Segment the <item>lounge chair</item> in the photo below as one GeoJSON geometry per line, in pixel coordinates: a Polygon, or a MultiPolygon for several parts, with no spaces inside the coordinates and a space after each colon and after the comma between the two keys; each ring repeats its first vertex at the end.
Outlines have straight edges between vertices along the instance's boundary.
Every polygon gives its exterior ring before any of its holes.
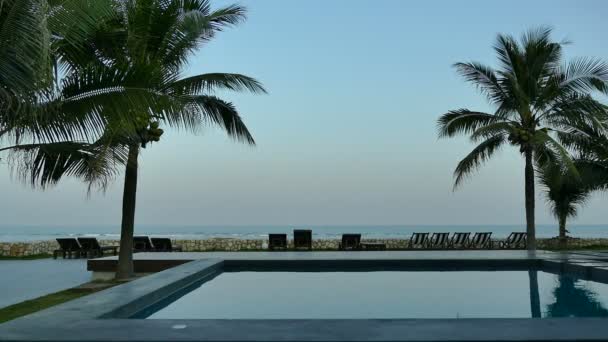
{"type": "Polygon", "coordinates": [[[173,245],[171,239],[169,238],[150,238],[151,242],[153,247],[154,247],[155,251],[166,252],[182,252],[183,250],[181,246],[173,245]]]}
{"type": "Polygon", "coordinates": [[[148,236],[135,236],[133,239],[133,248],[135,252],[150,252],[155,251],[154,245],[153,245],[148,236]]]}
{"type": "Polygon", "coordinates": [[[463,249],[468,247],[470,241],[469,240],[471,233],[469,232],[457,232],[453,234],[452,238],[451,238],[448,246],[449,248],[458,249],[463,249]]]}
{"type": "Polygon", "coordinates": [[[57,238],[56,240],[60,247],[53,251],[53,257],[55,260],[60,252],[65,260],[66,257],[72,258],[73,254],[77,258],[81,257],[82,249],[76,238],[57,238]]]}
{"type": "Polygon", "coordinates": [[[342,250],[360,250],[361,248],[361,234],[342,234],[342,239],[339,245],[339,249],[342,250]]]}
{"type": "Polygon", "coordinates": [[[470,242],[467,248],[476,249],[491,249],[492,247],[491,232],[476,232],[470,242]]]}
{"type": "Polygon", "coordinates": [[[448,246],[450,241],[449,240],[449,233],[433,233],[429,241],[428,247],[434,249],[446,249],[448,246]]]}
{"type": "Polygon", "coordinates": [[[426,248],[428,244],[428,239],[429,233],[413,233],[410,239],[408,246],[409,249],[424,248],[426,248]]]}
{"type": "Polygon", "coordinates": [[[519,249],[517,248],[525,249],[527,244],[527,233],[523,232],[512,232],[507,238],[506,240],[502,241],[500,241],[499,246],[499,248],[504,249],[519,249]]]}
{"type": "Polygon", "coordinates": [[[287,248],[287,234],[269,234],[269,241],[268,246],[269,250],[274,250],[279,249],[286,250],[287,248]]]}
{"type": "Polygon", "coordinates": [[[82,253],[87,255],[88,258],[95,257],[99,257],[103,256],[105,251],[111,251],[113,255],[117,255],[118,246],[101,246],[96,238],[78,237],[78,241],[82,247],[82,253]]]}
{"type": "Polygon", "coordinates": [[[294,235],[294,249],[303,249],[312,250],[312,230],[295,230],[293,231],[294,235]]]}

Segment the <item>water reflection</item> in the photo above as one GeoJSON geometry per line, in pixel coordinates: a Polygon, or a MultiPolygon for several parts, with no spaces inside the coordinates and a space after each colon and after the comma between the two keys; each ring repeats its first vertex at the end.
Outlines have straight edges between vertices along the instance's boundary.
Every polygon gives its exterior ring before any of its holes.
{"type": "Polygon", "coordinates": [[[530,298],[531,314],[532,318],[541,318],[540,299],[538,281],[538,273],[536,269],[532,269],[528,271],[530,294],[530,298]]]}
{"type": "Polygon", "coordinates": [[[599,295],[586,286],[582,281],[567,275],[559,275],[556,288],[553,290],[554,302],[546,306],[546,313],[547,317],[604,317],[608,316],[608,311],[599,300],[599,295]]]}

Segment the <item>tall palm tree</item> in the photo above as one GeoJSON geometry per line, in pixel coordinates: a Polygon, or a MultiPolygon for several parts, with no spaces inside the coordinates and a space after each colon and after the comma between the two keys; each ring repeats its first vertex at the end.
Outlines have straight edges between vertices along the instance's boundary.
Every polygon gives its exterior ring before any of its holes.
{"type": "Polygon", "coordinates": [[[473,84],[484,94],[495,109],[492,113],[463,109],[453,110],[441,116],[438,121],[440,137],[451,137],[461,134],[468,134],[473,142],[478,144],[457,166],[455,172],[455,188],[507,143],[518,148],[524,159],[525,187],[525,210],[529,249],[536,250],[535,227],[535,181],[534,162],[550,159],[576,174],[576,170],[568,152],[560,142],[558,133],[564,133],[575,121],[593,122],[593,116],[605,109],[589,95],[593,91],[608,92],[608,65],[600,60],[591,58],[581,58],[562,65],[562,44],[551,40],[551,28],[541,28],[526,32],[519,41],[508,35],[498,35],[494,48],[499,62],[499,68],[495,69],[476,62],[456,63],[455,68],[464,79],[473,84]]]}
{"type": "MultiPolygon", "coordinates": [[[[156,0],[141,1],[129,0],[114,0],[117,20],[105,22],[105,28],[98,32],[88,46],[75,52],[70,57],[81,59],[97,57],[99,62],[89,67],[95,70],[111,70],[119,77],[123,87],[131,87],[144,90],[155,97],[153,103],[126,112],[132,120],[110,116],[105,131],[95,142],[86,146],[90,150],[98,148],[105,153],[120,152],[124,157],[125,170],[119,260],[116,276],[119,280],[133,276],[132,258],[138,167],[140,149],[160,140],[164,126],[195,131],[208,123],[221,126],[233,139],[254,145],[254,140],[234,105],[214,95],[215,90],[249,91],[262,94],[266,90],[253,78],[239,74],[211,73],[183,77],[182,72],[190,56],[225,27],[237,24],[245,19],[245,8],[235,5],[212,10],[208,0],[172,1],[156,0]]],[[[66,169],[62,167],[55,168],[52,163],[37,162],[37,160],[53,160],[53,158],[35,158],[33,178],[45,183],[58,180],[66,169]]],[[[79,160],[80,153],[61,153],[60,160],[79,160]]],[[[71,174],[86,175],[92,173],[86,167],[73,169],[71,174]]],[[[108,163],[102,163],[101,169],[113,166],[108,163]]]]}

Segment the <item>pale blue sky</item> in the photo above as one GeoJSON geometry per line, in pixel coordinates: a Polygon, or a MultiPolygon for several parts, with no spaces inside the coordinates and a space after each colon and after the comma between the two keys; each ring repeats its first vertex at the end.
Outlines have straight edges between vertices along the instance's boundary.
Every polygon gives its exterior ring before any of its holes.
{"type": "MultiPolygon", "coordinates": [[[[505,150],[458,191],[452,192],[452,172],[457,162],[473,147],[465,139],[437,140],[435,119],[447,110],[459,108],[488,109],[482,96],[456,76],[451,63],[473,60],[494,64],[492,45],[498,32],[518,34],[531,27],[548,24],[555,28],[554,38],[574,41],[566,50],[566,56],[595,56],[608,59],[606,1],[368,1],[342,0],[322,1],[268,0],[240,2],[249,8],[248,22],[220,34],[193,59],[188,73],[213,72],[237,72],[256,77],[269,89],[269,95],[220,94],[236,104],[259,144],[254,148],[235,144],[211,128],[196,136],[168,132],[161,142],[145,150],[141,159],[137,223],[210,225],[217,224],[515,224],[524,223],[523,196],[523,164],[515,150],[505,150]]],[[[73,225],[120,224],[122,178],[118,179],[105,194],[95,193],[87,200],[85,184],[69,180],[48,191],[33,190],[11,178],[6,164],[0,164],[0,221],[5,224],[60,224],[73,225]]],[[[581,213],[578,223],[605,223],[605,195],[596,195],[581,213]]],[[[537,211],[538,223],[554,223],[540,196],[537,211]]],[[[233,1],[214,1],[215,7],[233,1]]]]}

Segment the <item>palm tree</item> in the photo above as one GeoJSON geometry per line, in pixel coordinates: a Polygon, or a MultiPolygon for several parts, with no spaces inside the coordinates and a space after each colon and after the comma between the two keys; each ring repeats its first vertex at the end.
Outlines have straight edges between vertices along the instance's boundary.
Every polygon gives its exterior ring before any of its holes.
{"type": "MultiPolygon", "coordinates": [[[[147,1],[115,0],[116,20],[108,22],[103,30],[97,33],[88,46],[74,53],[75,58],[92,60],[95,55],[100,62],[90,68],[97,70],[109,69],[119,76],[123,86],[141,89],[154,96],[154,103],[127,112],[134,125],[130,125],[128,120],[118,117],[106,118],[108,123],[104,132],[95,143],[87,145],[88,151],[97,148],[105,153],[117,153],[124,158],[125,170],[119,260],[116,276],[119,280],[133,276],[132,258],[138,167],[140,149],[160,140],[163,133],[162,126],[195,131],[207,123],[219,125],[233,138],[249,144],[254,144],[254,140],[233,104],[223,100],[212,93],[216,90],[249,91],[262,94],[266,91],[256,79],[238,74],[212,73],[183,77],[182,71],[190,56],[204,43],[213,38],[215,34],[228,26],[237,24],[245,19],[245,8],[235,5],[211,10],[208,0],[174,1],[151,0],[147,1]]],[[[36,167],[32,177],[42,182],[55,181],[62,177],[65,167],[53,168],[51,164],[36,164],[37,159],[33,157],[36,167]],[[57,177],[43,177],[54,173],[57,177]]],[[[79,153],[62,153],[60,160],[76,160],[80,157],[79,153]]],[[[72,174],[86,177],[90,172],[85,168],[72,168],[72,174]]],[[[110,163],[101,162],[100,169],[112,168],[110,163]]],[[[42,157],[38,160],[49,160],[42,157]]]]}
{"type": "MultiPolygon", "coordinates": [[[[116,174],[118,164],[126,165],[119,263],[116,277],[127,278],[133,275],[132,249],[139,151],[152,141],[159,141],[163,132],[159,123],[176,128],[183,128],[195,131],[207,123],[219,125],[233,138],[254,145],[254,140],[233,104],[223,100],[213,94],[214,90],[250,91],[256,93],[266,92],[261,84],[254,79],[240,74],[211,73],[182,78],[181,72],[189,56],[218,32],[245,19],[245,8],[238,6],[229,6],[212,11],[207,0],[176,1],[160,1],[111,0],[109,8],[113,14],[103,18],[87,18],[90,25],[85,29],[68,25],[74,18],[54,21],[65,32],[79,37],[78,42],[56,35],[51,65],[55,66],[49,77],[65,74],[60,82],[58,76],[49,81],[50,90],[36,88],[30,92],[16,92],[17,96],[33,93],[36,100],[30,111],[37,114],[31,116],[17,115],[0,117],[0,132],[12,135],[17,144],[0,149],[13,151],[18,154],[19,167],[32,183],[44,186],[54,184],[67,175],[81,177],[90,184],[97,183],[103,187],[116,174]],[[22,143],[24,134],[32,138],[29,143],[22,143]],[[48,101],[40,101],[40,94],[48,95],[48,101]]],[[[69,15],[76,12],[79,6],[100,4],[95,0],[72,0],[76,7],[69,7],[60,1],[61,6],[52,11],[69,15]]]]}
{"type": "Polygon", "coordinates": [[[536,246],[535,234],[534,163],[543,160],[552,160],[576,175],[575,166],[567,150],[560,142],[560,134],[567,134],[566,130],[576,121],[593,122],[594,115],[604,111],[603,107],[589,95],[593,91],[608,92],[608,65],[597,59],[580,57],[562,66],[562,44],[551,40],[551,28],[542,28],[526,32],[519,42],[509,35],[498,35],[494,48],[501,66],[497,69],[474,62],[455,64],[456,71],[467,81],[472,83],[484,94],[495,109],[493,113],[489,113],[464,109],[453,110],[441,116],[438,121],[440,137],[451,137],[461,134],[469,134],[472,141],[479,144],[457,165],[455,172],[455,188],[506,144],[517,146],[524,159],[526,223],[529,249],[534,250],[536,246]]]}
{"type": "Polygon", "coordinates": [[[584,122],[575,122],[566,133],[558,133],[564,146],[577,152],[575,163],[578,174],[574,175],[566,173],[557,165],[550,163],[538,167],[539,179],[544,189],[546,197],[550,204],[551,210],[558,220],[559,228],[559,240],[561,245],[565,247],[567,239],[566,235],[567,231],[566,226],[567,219],[577,215],[578,210],[594,191],[608,189],[608,139],[606,135],[605,118],[606,114],[603,114],[604,118],[599,124],[584,122]]]}
{"type": "Polygon", "coordinates": [[[575,162],[579,175],[565,174],[563,170],[557,165],[552,164],[541,166],[537,168],[539,181],[543,188],[547,200],[550,206],[551,211],[558,221],[559,231],[559,243],[563,248],[567,242],[567,231],[566,227],[567,219],[577,216],[579,207],[583,205],[593,191],[603,186],[594,181],[597,177],[592,170],[588,169],[586,161],[575,162]]]}

